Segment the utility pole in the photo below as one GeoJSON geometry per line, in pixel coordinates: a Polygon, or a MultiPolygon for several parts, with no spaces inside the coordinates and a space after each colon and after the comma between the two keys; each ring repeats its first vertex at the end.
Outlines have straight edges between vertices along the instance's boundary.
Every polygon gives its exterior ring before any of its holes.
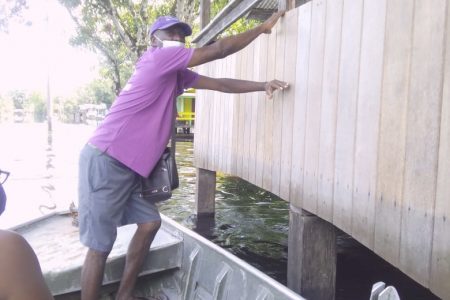
{"type": "Polygon", "coordinates": [[[49,135],[52,131],[52,105],[50,87],[50,60],[51,58],[50,53],[51,45],[49,48],[51,37],[50,38],[49,13],[49,0],[47,0],[46,3],[46,15],[45,19],[46,31],[46,43],[47,47],[46,51],[47,63],[47,85],[46,89],[47,93],[47,121],[49,135]]]}

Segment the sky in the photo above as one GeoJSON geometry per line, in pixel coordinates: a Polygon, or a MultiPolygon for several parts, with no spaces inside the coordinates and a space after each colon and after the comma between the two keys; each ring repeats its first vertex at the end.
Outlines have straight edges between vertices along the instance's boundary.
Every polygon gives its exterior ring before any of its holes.
{"type": "Polygon", "coordinates": [[[30,21],[31,25],[12,23],[8,34],[0,33],[0,95],[16,89],[30,92],[36,91],[46,95],[47,78],[49,73],[51,96],[70,96],[80,87],[94,79],[98,73],[98,57],[93,53],[85,49],[69,45],[69,39],[75,32],[75,26],[65,8],[56,0],[28,0],[29,8],[25,14],[25,18],[30,21]],[[47,13],[49,17],[48,27],[45,20],[47,13]]]}

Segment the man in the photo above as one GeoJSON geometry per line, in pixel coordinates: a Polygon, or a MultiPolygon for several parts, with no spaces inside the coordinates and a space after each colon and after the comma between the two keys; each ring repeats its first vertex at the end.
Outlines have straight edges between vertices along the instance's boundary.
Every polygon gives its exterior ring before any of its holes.
{"type": "Polygon", "coordinates": [[[257,91],[264,91],[271,97],[274,91],[289,86],[284,82],[274,80],[267,82],[257,82],[222,78],[216,79],[199,75],[188,69],[229,55],[241,50],[261,34],[270,33],[277,20],[285,13],[281,12],[275,14],[264,23],[244,33],[222,39],[210,45],[195,49],[184,49],[185,37],[191,35],[192,31],[189,25],[169,16],[158,18],[150,29],[151,48],[139,58],[133,74],[113,104],[108,114],[80,154],[79,205],[80,241],[89,248],[82,271],[82,300],[93,300],[98,298],[106,260],[116,238],[116,227],[128,224],[137,224],[137,229],[129,245],[124,272],[116,297],[117,300],[139,299],[132,294],[140,268],[151,244],[161,224],[160,214],[154,204],[136,196],[139,192],[139,176],[147,177],[162,154],[170,138],[174,114],[173,109],[173,100],[187,88],[207,89],[230,93],[241,93],[257,91]]]}

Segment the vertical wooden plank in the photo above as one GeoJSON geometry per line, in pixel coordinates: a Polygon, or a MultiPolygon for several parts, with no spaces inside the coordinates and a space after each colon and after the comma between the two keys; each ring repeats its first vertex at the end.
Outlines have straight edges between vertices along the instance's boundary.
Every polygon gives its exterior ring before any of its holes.
{"type": "MultiPolygon", "coordinates": [[[[278,91],[273,94],[273,114],[273,125],[272,130],[273,134],[272,155],[273,153],[272,168],[272,183],[271,192],[277,195],[280,195],[281,159],[282,128],[282,123],[284,123],[282,111],[284,95],[278,91]]],[[[282,79],[284,72],[285,42],[287,26],[286,28],[286,18],[281,18],[278,22],[276,29],[277,33],[276,54],[275,79],[282,79]]]]}
{"type": "Polygon", "coordinates": [[[432,234],[433,226],[434,203],[436,195],[437,170],[439,139],[439,133],[442,99],[442,95],[444,36],[446,8],[446,0],[434,1],[415,1],[413,41],[413,47],[407,116],[404,198],[402,216],[400,254],[400,266],[404,272],[423,285],[429,287],[432,234]]]}
{"type": "Polygon", "coordinates": [[[325,21],[326,15],[326,1],[322,0],[313,0],[312,5],[311,30],[311,42],[310,47],[308,87],[306,110],[305,143],[304,174],[303,208],[312,213],[317,214],[318,180],[318,168],[320,137],[322,86],[324,55],[325,21]]]}
{"type": "MultiPolygon", "coordinates": [[[[266,130],[265,123],[266,100],[265,91],[258,94],[257,102],[258,100],[258,121],[257,138],[256,161],[256,171],[255,182],[257,186],[263,187],[264,154],[264,139],[266,130]]],[[[260,69],[259,68],[258,80],[263,82],[267,81],[266,75],[267,71],[267,63],[268,65],[267,57],[268,39],[268,35],[264,34],[258,38],[259,58],[260,63],[258,64],[260,69]]]]}
{"type": "MultiPolygon", "coordinates": [[[[228,156],[230,149],[229,137],[230,131],[230,122],[233,117],[229,110],[233,95],[224,93],[223,98],[223,109],[221,113],[222,117],[222,121],[224,124],[222,140],[222,146],[221,144],[222,149],[221,164],[222,168],[221,169],[222,172],[227,173],[229,167],[227,161],[228,156]]],[[[224,71],[223,77],[230,78],[229,72],[231,63],[232,56],[228,56],[224,61],[224,71]]]]}
{"type": "MultiPolygon", "coordinates": [[[[242,178],[249,181],[250,158],[251,129],[252,123],[252,93],[242,94],[244,100],[245,108],[245,121],[243,147],[244,150],[243,155],[243,174],[242,178]]],[[[252,43],[247,46],[245,50],[247,55],[246,58],[245,80],[252,80],[253,76],[253,57],[254,43],[252,43]]]]}
{"type": "MultiPolygon", "coordinates": [[[[238,158],[237,171],[236,175],[242,178],[244,174],[243,169],[244,151],[244,147],[245,139],[244,141],[245,119],[245,94],[239,94],[238,102],[239,108],[239,112],[238,141],[238,147],[237,156],[238,158]]],[[[239,79],[245,79],[246,70],[247,52],[245,48],[243,50],[236,54],[241,56],[240,72],[239,79]]]]}
{"type": "Polygon", "coordinates": [[[290,201],[298,207],[302,207],[303,176],[304,170],[304,152],[305,130],[306,114],[307,86],[309,70],[308,68],[311,32],[310,34],[311,24],[311,3],[308,3],[298,8],[298,25],[296,70],[294,114],[293,127],[292,154],[292,161],[290,201]]]}
{"type": "MultiPolygon", "coordinates": [[[[225,93],[220,93],[220,104],[218,114],[219,114],[218,121],[220,122],[219,145],[217,161],[217,170],[224,171],[223,158],[226,152],[225,145],[225,134],[227,123],[226,119],[224,115],[227,103],[227,98],[229,95],[225,93]]],[[[227,58],[221,60],[221,64],[220,71],[221,69],[220,77],[226,77],[226,70],[227,58]]]]}
{"type": "MultiPolygon", "coordinates": [[[[216,111],[218,92],[216,91],[211,91],[210,106],[210,115],[208,127],[209,127],[209,140],[208,163],[208,170],[216,170],[215,163],[214,159],[217,145],[217,122],[215,122],[216,118],[216,111]]],[[[217,70],[218,66],[218,62],[214,61],[211,65],[211,77],[217,77],[218,72],[217,70]]]]}
{"type": "Polygon", "coordinates": [[[430,288],[432,292],[444,299],[450,295],[450,285],[449,281],[450,275],[450,203],[449,199],[450,195],[450,185],[449,185],[450,171],[450,77],[450,1],[447,0],[446,35],[446,43],[445,47],[446,51],[443,82],[444,83],[443,92],[442,114],[440,132],[438,173],[434,221],[433,244],[432,249],[431,272],[430,288]]]}
{"type": "Polygon", "coordinates": [[[386,25],[384,58],[379,137],[376,198],[375,229],[375,252],[394,265],[398,265],[400,246],[400,235],[401,213],[403,194],[406,125],[406,114],[408,98],[408,93],[410,58],[412,49],[412,37],[414,2],[410,1],[406,2],[402,0],[388,0],[386,11],[386,25]]]}
{"type": "MultiPolygon", "coordinates": [[[[233,99],[233,112],[234,120],[233,118],[232,141],[232,145],[233,151],[232,149],[231,166],[231,174],[238,175],[238,169],[241,164],[239,160],[239,150],[240,132],[239,128],[240,118],[240,113],[239,106],[240,100],[238,94],[234,94],[233,99]]],[[[241,53],[234,54],[236,63],[234,68],[235,72],[235,78],[240,78],[240,74],[242,57],[241,53]]]]}
{"type": "Polygon", "coordinates": [[[361,47],[361,55],[358,102],[357,122],[355,148],[355,157],[353,187],[352,234],[356,239],[373,250],[375,226],[374,222],[375,208],[375,199],[377,172],[377,167],[379,124],[383,63],[384,37],[385,30],[386,0],[365,0],[364,4],[363,27],[361,47]]]}
{"type": "Polygon", "coordinates": [[[336,137],[335,168],[334,203],[333,223],[350,234],[351,228],[352,196],[355,134],[358,90],[361,37],[363,4],[363,0],[344,0],[342,34],[338,98],[338,113],[336,137]]]}
{"type": "MultiPolygon", "coordinates": [[[[273,158],[272,151],[273,138],[272,134],[273,120],[273,114],[274,104],[272,99],[266,99],[265,122],[264,149],[264,165],[263,188],[270,191],[272,187],[272,162],[273,158]]],[[[269,36],[267,46],[268,51],[267,64],[267,80],[272,80],[275,76],[276,49],[274,46],[277,42],[277,37],[276,30],[272,30],[272,32],[269,36]]]]}
{"type": "MultiPolygon", "coordinates": [[[[205,94],[206,98],[203,104],[203,117],[204,119],[203,126],[201,129],[204,135],[203,152],[202,150],[203,157],[203,161],[204,169],[209,169],[209,162],[210,140],[210,133],[211,127],[209,126],[210,122],[211,106],[211,101],[209,101],[213,95],[213,91],[207,91],[205,94]]],[[[212,63],[208,63],[206,67],[208,76],[212,76],[212,63]]]]}
{"type": "MultiPolygon", "coordinates": [[[[228,150],[227,157],[227,166],[226,172],[229,174],[233,174],[232,166],[233,156],[234,151],[233,147],[235,135],[234,127],[235,121],[237,117],[235,113],[234,108],[236,100],[236,95],[234,94],[229,96],[228,113],[229,118],[227,118],[229,122],[227,145],[228,150]]],[[[236,78],[236,62],[237,56],[233,54],[230,58],[230,63],[228,66],[228,70],[229,78],[236,78]]]]}
{"type": "MultiPolygon", "coordinates": [[[[203,108],[206,95],[206,90],[197,90],[196,93],[195,111],[196,111],[195,125],[196,129],[195,131],[194,148],[194,161],[195,167],[200,168],[205,168],[202,164],[204,136],[203,133],[205,131],[201,130],[202,126],[203,128],[204,118],[203,108]]],[[[204,65],[203,65],[198,68],[198,73],[206,75],[206,69],[204,65]]]]}
{"type": "Polygon", "coordinates": [[[331,222],[333,213],[334,174],[335,156],[336,125],[337,117],[337,103],[339,64],[341,44],[343,1],[327,1],[326,23],[326,27],[324,55],[324,64],[322,84],[322,100],[321,113],[320,136],[319,157],[318,206],[318,215],[324,219],[331,222]]]}
{"type": "MultiPolygon", "coordinates": [[[[215,121],[218,128],[216,136],[217,143],[216,154],[214,158],[217,171],[223,171],[221,163],[223,150],[223,132],[225,127],[223,117],[223,112],[225,97],[225,93],[217,92],[217,100],[216,117],[215,121]]],[[[218,70],[220,70],[218,77],[224,77],[225,73],[225,63],[224,65],[226,59],[222,59],[218,61],[218,70]]]]}
{"type": "Polygon", "coordinates": [[[283,118],[281,152],[281,163],[280,186],[280,197],[288,201],[289,199],[292,162],[291,164],[292,154],[292,141],[293,133],[292,128],[294,115],[293,112],[295,97],[295,88],[294,84],[296,72],[295,67],[296,63],[298,16],[297,10],[292,10],[287,12],[285,18],[286,38],[286,44],[284,64],[284,76],[279,80],[286,81],[291,87],[283,91],[282,110],[283,118]]]}
{"type": "MultiPolygon", "coordinates": [[[[249,115],[251,116],[250,134],[249,145],[249,154],[248,158],[249,162],[249,170],[248,181],[254,184],[256,183],[256,158],[257,140],[258,120],[258,96],[259,92],[254,92],[249,95],[249,99],[251,104],[251,110],[249,115]]],[[[249,79],[253,80],[257,80],[261,63],[259,55],[260,53],[259,45],[258,41],[254,41],[250,50],[253,55],[251,56],[252,66],[251,73],[249,79]]]]}

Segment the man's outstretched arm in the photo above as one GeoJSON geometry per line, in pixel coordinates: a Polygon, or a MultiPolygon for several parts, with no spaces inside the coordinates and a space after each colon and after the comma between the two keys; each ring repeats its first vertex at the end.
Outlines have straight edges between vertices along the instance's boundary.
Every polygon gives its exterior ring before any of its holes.
{"type": "Polygon", "coordinates": [[[234,53],[244,48],[261,34],[263,33],[270,34],[272,29],[280,17],[284,15],[284,10],[279,12],[275,13],[263,23],[254,28],[243,33],[221,39],[212,44],[195,49],[193,55],[188,63],[188,67],[192,67],[203,64],[207,62],[222,58],[234,53]]]}
{"type": "Polygon", "coordinates": [[[272,98],[274,90],[282,90],[290,86],[285,82],[274,80],[265,82],[261,82],[241,80],[236,79],[224,78],[212,78],[205,76],[200,75],[193,87],[197,89],[203,89],[214,90],[226,93],[243,93],[259,91],[265,91],[269,98],[272,98]]]}

